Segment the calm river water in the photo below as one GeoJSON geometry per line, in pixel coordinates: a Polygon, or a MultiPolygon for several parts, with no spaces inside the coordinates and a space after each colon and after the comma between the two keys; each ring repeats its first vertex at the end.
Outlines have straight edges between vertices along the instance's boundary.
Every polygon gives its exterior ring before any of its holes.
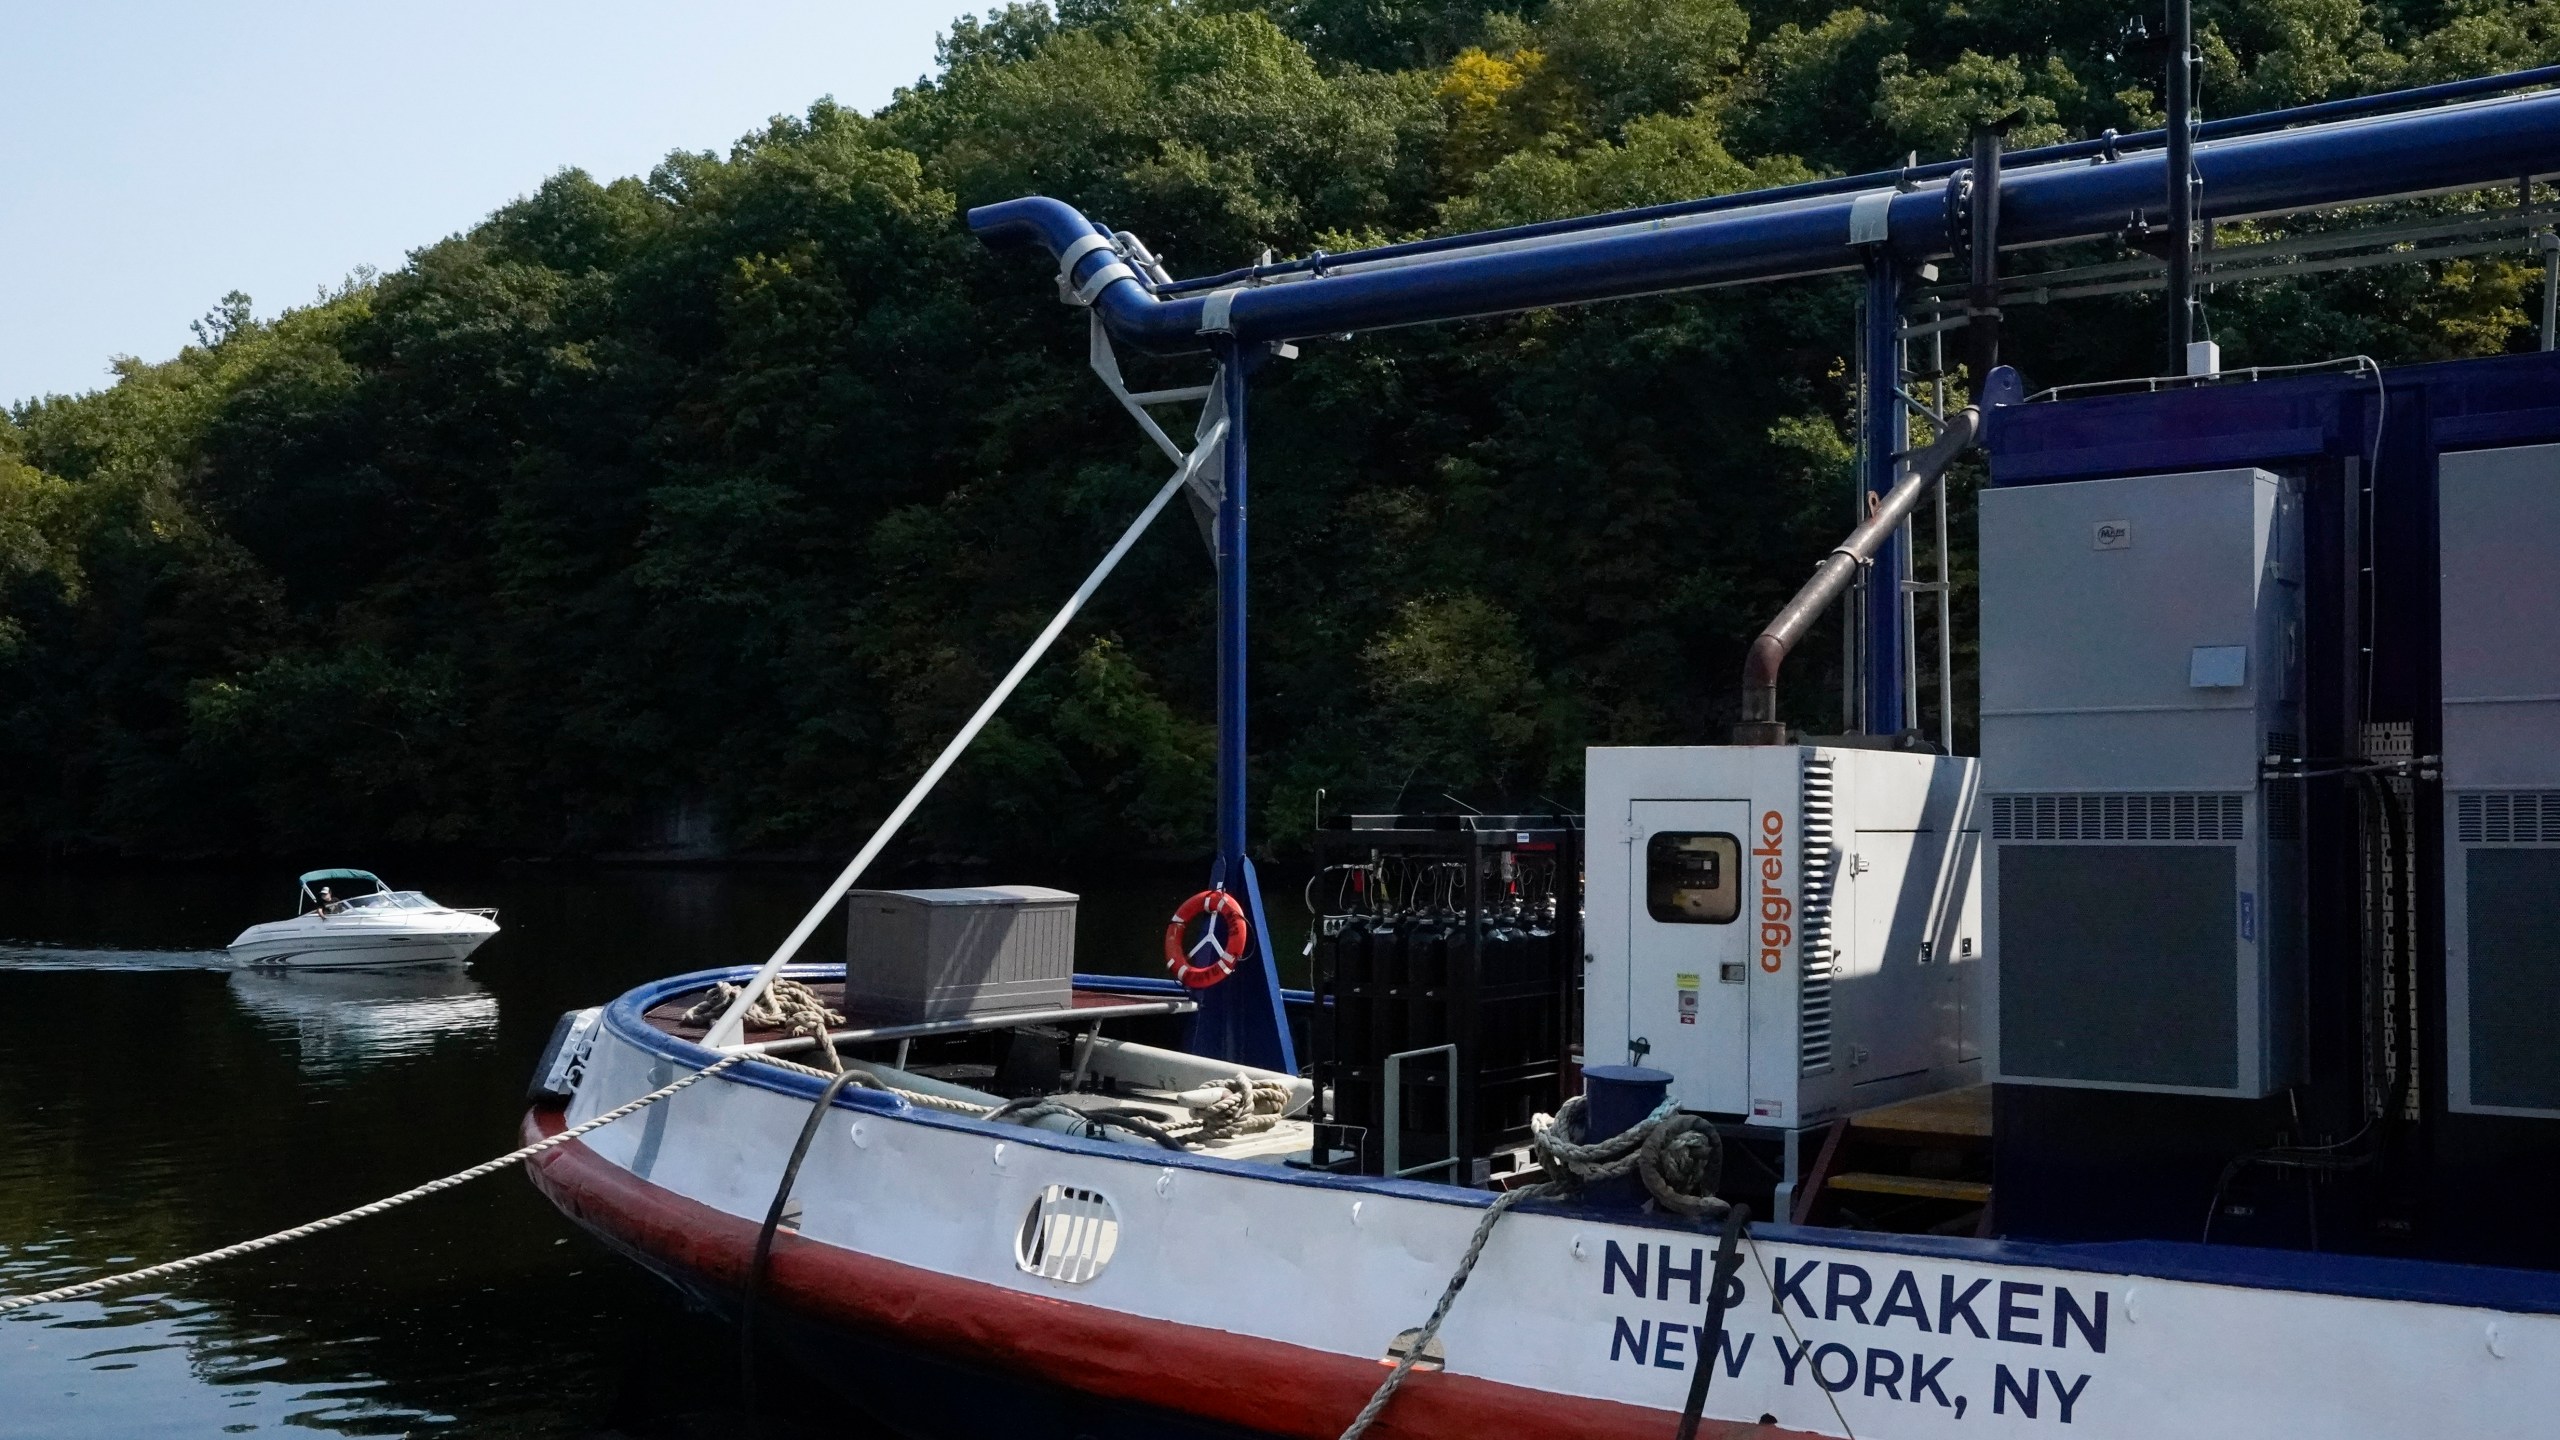
{"type": "MultiPolygon", "coordinates": [[[[14,1034],[0,1050],[0,1294],[26,1293],[217,1247],[350,1207],[512,1149],[528,1073],[558,1014],[667,973],[762,959],[829,878],[821,872],[531,868],[388,876],[453,905],[497,905],[504,928],[467,970],[270,975],[232,972],[218,948],[249,923],[290,914],[291,874],[194,870],[0,872],[0,1010],[14,1034]]],[[[0,1436],[71,1440],[258,1434],[703,1437],[879,1434],[843,1415],[745,1418],[730,1338],[562,1220],[512,1171],[323,1236],[219,1266],[164,1286],[0,1316],[0,1436]]],[[[1162,916],[1197,880],[1190,871],[1080,885],[1070,876],[1000,876],[1079,889],[1081,969],[1150,969],[1162,916]]],[[[1270,896],[1284,935],[1295,898],[1270,896]]]]}

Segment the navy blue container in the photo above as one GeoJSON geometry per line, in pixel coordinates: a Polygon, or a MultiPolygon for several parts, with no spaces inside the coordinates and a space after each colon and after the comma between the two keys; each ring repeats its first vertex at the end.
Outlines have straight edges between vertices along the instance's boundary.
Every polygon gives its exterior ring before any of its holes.
{"type": "MultiPolygon", "coordinates": [[[[1587,1143],[1616,1135],[1641,1123],[1664,1101],[1673,1077],[1667,1072],[1631,1065],[1599,1065],[1583,1069],[1585,1102],[1583,1143],[1587,1143]]],[[[1583,1194],[1592,1203],[1633,1207],[1646,1197],[1640,1181],[1632,1177],[1590,1184],[1583,1194]]]]}

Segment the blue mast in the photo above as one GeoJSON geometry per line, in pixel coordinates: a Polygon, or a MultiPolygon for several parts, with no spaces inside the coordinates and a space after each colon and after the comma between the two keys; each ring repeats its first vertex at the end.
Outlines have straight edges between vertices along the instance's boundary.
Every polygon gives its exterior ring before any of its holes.
{"type": "MultiPolygon", "coordinates": [[[[1900,262],[1888,245],[1879,245],[1867,262],[1862,336],[1863,428],[1861,451],[1861,522],[1893,487],[1910,434],[1900,393],[1903,347],[1900,331],[1900,262]]],[[[1898,531],[1880,544],[1869,570],[1863,630],[1861,728],[1870,735],[1894,735],[1905,729],[1904,698],[1905,638],[1902,621],[1911,557],[1904,535],[1898,531]]]]}
{"type": "Polygon", "coordinates": [[[1283,1006],[1267,915],[1249,852],[1248,713],[1247,410],[1249,372],[1261,359],[1260,348],[1226,339],[1218,344],[1225,429],[1222,445],[1222,492],[1215,525],[1217,590],[1217,655],[1216,860],[1211,879],[1244,902],[1251,931],[1251,948],[1230,977],[1197,995],[1200,1007],[1190,1024],[1186,1047],[1196,1053],[1293,1074],[1297,1066],[1283,1006]]]}

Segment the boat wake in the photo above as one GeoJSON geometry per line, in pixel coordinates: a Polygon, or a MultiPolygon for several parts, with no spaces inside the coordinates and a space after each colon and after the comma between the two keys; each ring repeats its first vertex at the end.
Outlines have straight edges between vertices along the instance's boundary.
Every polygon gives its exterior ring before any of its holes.
{"type": "Polygon", "coordinates": [[[229,971],[238,967],[222,950],[94,949],[44,945],[0,944],[0,971],[68,971],[155,972],[166,971],[229,971]]]}

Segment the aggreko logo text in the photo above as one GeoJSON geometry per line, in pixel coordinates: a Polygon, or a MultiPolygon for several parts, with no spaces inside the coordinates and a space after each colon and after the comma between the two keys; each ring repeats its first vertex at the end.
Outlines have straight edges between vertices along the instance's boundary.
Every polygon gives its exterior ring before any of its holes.
{"type": "Polygon", "coordinates": [[[1760,967],[1766,973],[1777,974],[1783,967],[1783,949],[1792,941],[1792,905],[1781,888],[1784,870],[1784,818],[1778,810],[1768,810],[1761,816],[1759,842],[1751,853],[1760,861],[1760,967]]]}

